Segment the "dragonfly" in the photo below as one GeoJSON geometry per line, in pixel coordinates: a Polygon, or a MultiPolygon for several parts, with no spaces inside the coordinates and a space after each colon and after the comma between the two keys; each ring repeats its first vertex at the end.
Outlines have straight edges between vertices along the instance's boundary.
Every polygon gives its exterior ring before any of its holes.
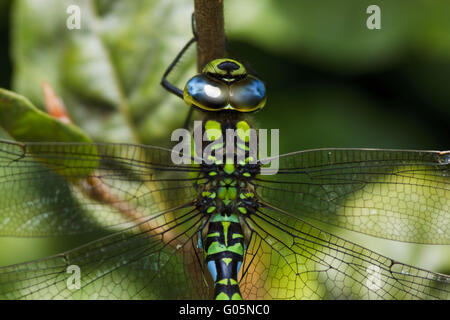
{"type": "Polygon", "coordinates": [[[185,51],[197,40],[195,36],[184,47],[163,75],[162,85],[204,116],[202,123],[196,128],[205,134],[188,149],[178,150],[145,145],[104,143],[68,143],[0,141],[0,235],[33,237],[79,235],[108,230],[106,234],[71,250],[50,257],[0,268],[0,298],[5,299],[395,299],[450,299],[450,276],[407,265],[320,229],[314,222],[337,226],[371,236],[405,242],[450,245],[450,152],[376,149],[321,149],[300,151],[261,159],[250,154],[250,136],[245,135],[253,126],[247,116],[264,108],[267,96],[263,81],[237,60],[224,58],[211,61],[181,89],[166,79],[185,51]],[[277,174],[263,174],[263,169],[275,161],[279,162],[277,174]],[[230,141],[220,140],[227,135],[227,129],[238,132],[230,141]],[[204,152],[212,143],[214,152],[205,156],[204,152]]]}

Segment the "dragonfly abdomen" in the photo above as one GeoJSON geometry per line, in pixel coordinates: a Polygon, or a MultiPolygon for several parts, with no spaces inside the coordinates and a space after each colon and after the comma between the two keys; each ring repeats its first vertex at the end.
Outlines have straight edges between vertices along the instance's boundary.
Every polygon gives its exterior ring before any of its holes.
{"type": "Polygon", "coordinates": [[[215,213],[211,218],[205,241],[205,261],[209,271],[211,274],[215,284],[214,295],[215,299],[222,300],[238,300],[242,299],[237,279],[238,273],[243,260],[244,250],[244,238],[238,215],[234,214],[227,215],[223,215],[219,213],[215,213]]]}
{"type": "Polygon", "coordinates": [[[207,142],[221,140],[216,149],[217,153],[208,157],[213,163],[201,165],[201,171],[192,177],[196,182],[199,197],[197,203],[200,211],[204,213],[208,223],[207,233],[199,243],[199,247],[204,249],[205,262],[214,282],[214,299],[229,300],[242,299],[238,282],[238,273],[243,261],[245,249],[245,239],[240,217],[244,216],[256,208],[255,195],[249,183],[258,171],[258,167],[250,164],[249,140],[239,132],[232,139],[232,148],[227,148],[231,140],[226,138],[227,130],[235,130],[240,129],[245,132],[251,128],[246,121],[230,120],[223,123],[212,120],[208,120],[203,128],[206,133],[207,142]],[[244,156],[242,161],[238,161],[238,152],[241,152],[244,156]],[[223,159],[215,156],[223,155],[223,159]]]}

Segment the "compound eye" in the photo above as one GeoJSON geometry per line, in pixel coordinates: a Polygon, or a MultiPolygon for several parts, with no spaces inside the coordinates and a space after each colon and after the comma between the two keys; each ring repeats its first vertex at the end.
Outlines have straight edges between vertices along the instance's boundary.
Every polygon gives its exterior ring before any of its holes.
{"type": "Polygon", "coordinates": [[[185,87],[183,97],[184,101],[189,105],[193,105],[199,108],[206,110],[219,110],[223,108],[227,105],[228,88],[225,85],[213,80],[205,75],[196,75],[188,81],[185,87]]]}
{"type": "Polygon", "coordinates": [[[252,75],[248,75],[247,77],[231,85],[230,89],[230,93],[229,100],[231,105],[236,109],[243,112],[248,112],[255,111],[262,108],[266,101],[266,91],[264,83],[260,80],[252,75]]]}

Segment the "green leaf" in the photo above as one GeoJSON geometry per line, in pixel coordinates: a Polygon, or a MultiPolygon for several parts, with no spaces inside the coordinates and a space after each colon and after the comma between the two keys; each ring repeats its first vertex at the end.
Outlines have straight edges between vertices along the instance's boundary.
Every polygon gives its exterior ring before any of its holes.
{"type": "MultiPolygon", "coordinates": [[[[0,89],[0,126],[15,140],[28,142],[39,141],[66,142],[93,142],[81,129],[73,125],[62,122],[39,110],[27,99],[11,91],[0,89]]],[[[16,154],[18,158],[25,156],[28,153],[39,155],[35,158],[43,164],[63,176],[68,176],[67,171],[76,160],[66,159],[59,156],[60,151],[52,145],[30,143],[22,145],[21,150],[16,150],[10,154],[16,154]]],[[[85,177],[98,166],[98,159],[96,146],[87,144],[76,147],[68,145],[65,148],[84,155],[91,160],[87,165],[77,168],[77,179],[85,177]]]]}
{"type": "Polygon", "coordinates": [[[0,88],[0,125],[10,136],[16,140],[29,142],[34,141],[73,142],[90,142],[91,140],[81,129],[71,124],[68,124],[54,118],[35,107],[29,100],[22,96],[13,92],[0,88]]]}
{"type": "MultiPolygon", "coordinates": [[[[165,69],[177,53],[192,35],[190,21],[193,5],[192,0],[145,0],[141,1],[47,0],[44,5],[39,1],[19,0],[14,3],[12,19],[12,29],[14,73],[13,86],[14,90],[34,101],[38,107],[44,106],[39,84],[43,79],[47,80],[64,102],[73,121],[97,141],[120,142],[139,142],[161,145],[169,145],[169,132],[183,124],[188,108],[181,100],[165,91],[159,84],[165,69]],[[66,11],[69,5],[79,5],[81,12],[81,29],[70,30],[65,26],[69,15],[66,11]]],[[[184,60],[177,69],[177,74],[173,80],[184,80],[194,72],[194,55],[191,59],[184,60]]]]}

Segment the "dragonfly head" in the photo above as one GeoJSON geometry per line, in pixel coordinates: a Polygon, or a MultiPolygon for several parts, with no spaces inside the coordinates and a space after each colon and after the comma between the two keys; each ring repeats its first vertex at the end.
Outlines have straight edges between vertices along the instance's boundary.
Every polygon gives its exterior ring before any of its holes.
{"type": "Polygon", "coordinates": [[[184,89],[183,96],[184,101],[189,105],[207,111],[219,111],[230,110],[240,112],[253,112],[261,109],[265,105],[266,99],[266,91],[264,83],[258,78],[248,73],[244,65],[236,60],[225,58],[223,59],[216,59],[210,62],[203,68],[202,73],[195,76],[188,81],[184,89]]]}

